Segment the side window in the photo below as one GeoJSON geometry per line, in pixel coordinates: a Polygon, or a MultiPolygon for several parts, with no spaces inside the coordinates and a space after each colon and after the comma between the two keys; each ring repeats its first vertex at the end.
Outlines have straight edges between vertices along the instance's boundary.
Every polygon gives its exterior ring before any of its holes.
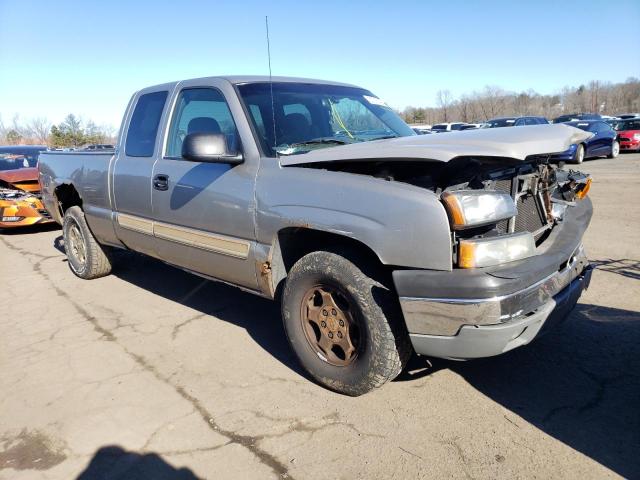
{"type": "Polygon", "coordinates": [[[138,157],[149,157],[153,156],[155,143],[159,124],[168,93],[167,91],[160,91],[141,95],[138,100],[129,125],[126,138],[125,153],[127,156],[138,157]]]}
{"type": "Polygon", "coordinates": [[[178,97],[171,121],[168,137],[166,156],[173,158],[180,158],[182,153],[182,144],[186,135],[194,133],[222,133],[226,135],[228,148],[235,151],[238,147],[236,128],[231,113],[222,93],[215,88],[191,88],[182,90],[178,97]]]}

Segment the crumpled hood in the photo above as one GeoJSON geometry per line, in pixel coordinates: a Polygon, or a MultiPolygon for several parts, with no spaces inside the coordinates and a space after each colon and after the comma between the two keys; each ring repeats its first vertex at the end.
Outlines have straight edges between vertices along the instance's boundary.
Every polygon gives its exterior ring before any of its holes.
{"type": "Polygon", "coordinates": [[[570,145],[590,138],[592,134],[571,126],[559,124],[483,129],[427,135],[420,135],[372,141],[319,149],[303,154],[280,157],[280,165],[287,166],[324,162],[340,161],[403,160],[411,159],[447,162],[457,157],[466,156],[504,157],[522,160],[531,155],[560,153],[568,149],[570,145]]]}
{"type": "Polygon", "coordinates": [[[11,185],[12,187],[30,192],[35,192],[39,191],[39,185],[37,184],[38,178],[38,169],[34,166],[29,168],[25,168],[10,170],[0,171],[0,181],[3,181],[11,185]]]}
{"type": "Polygon", "coordinates": [[[0,171],[0,180],[3,180],[8,183],[17,183],[27,181],[31,181],[38,180],[38,171],[36,167],[29,168],[23,168],[19,169],[11,170],[0,171]]]}

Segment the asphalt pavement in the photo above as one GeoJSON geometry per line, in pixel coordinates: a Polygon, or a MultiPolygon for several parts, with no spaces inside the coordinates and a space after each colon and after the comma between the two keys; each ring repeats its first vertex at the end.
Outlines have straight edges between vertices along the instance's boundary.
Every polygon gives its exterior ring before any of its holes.
{"type": "Polygon", "coordinates": [[[0,234],[0,479],[113,479],[364,478],[640,478],[640,154],[623,154],[617,159],[589,160],[579,167],[595,176],[591,192],[595,213],[584,243],[589,257],[597,267],[590,287],[568,320],[532,344],[499,357],[462,363],[414,357],[407,372],[377,391],[355,399],[328,392],[305,377],[288,348],[276,304],[225,285],[213,283],[138,254],[120,253],[112,276],[90,281],[78,280],[67,267],[60,230],[54,226],[0,234]]]}

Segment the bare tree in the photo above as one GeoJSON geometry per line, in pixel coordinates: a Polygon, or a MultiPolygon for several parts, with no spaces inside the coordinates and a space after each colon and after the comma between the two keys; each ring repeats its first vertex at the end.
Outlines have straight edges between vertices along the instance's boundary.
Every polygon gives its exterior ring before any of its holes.
{"type": "Polygon", "coordinates": [[[36,117],[26,124],[26,130],[32,138],[40,144],[47,144],[51,130],[52,123],[44,117],[36,117]]]}
{"type": "Polygon", "coordinates": [[[452,96],[450,91],[445,89],[446,90],[441,90],[437,91],[436,96],[436,102],[440,108],[443,114],[444,118],[443,122],[448,122],[448,115],[449,109],[452,103],[452,96]]]}

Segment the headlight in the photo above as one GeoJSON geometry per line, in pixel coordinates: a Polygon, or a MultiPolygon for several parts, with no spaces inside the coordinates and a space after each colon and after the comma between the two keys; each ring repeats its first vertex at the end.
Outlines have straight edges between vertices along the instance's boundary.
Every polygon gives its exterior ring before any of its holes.
{"type": "Polygon", "coordinates": [[[461,229],[495,223],[501,220],[513,217],[517,214],[517,208],[512,198],[509,194],[495,191],[473,190],[459,190],[461,191],[444,192],[442,196],[443,201],[449,215],[451,223],[453,229],[461,229]]]}
{"type": "Polygon", "coordinates": [[[23,217],[17,216],[4,216],[0,218],[2,218],[2,222],[15,222],[20,221],[24,218],[23,217]]]}
{"type": "Polygon", "coordinates": [[[640,140],[640,133],[637,133],[633,134],[634,141],[635,140],[640,140]]]}
{"type": "Polygon", "coordinates": [[[535,255],[535,243],[533,235],[527,231],[522,233],[512,234],[496,237],[471,240],[460,240],[458,252],[458,265],[462,268],[476,268],[496,265],[526,258],[535,255]]]}

